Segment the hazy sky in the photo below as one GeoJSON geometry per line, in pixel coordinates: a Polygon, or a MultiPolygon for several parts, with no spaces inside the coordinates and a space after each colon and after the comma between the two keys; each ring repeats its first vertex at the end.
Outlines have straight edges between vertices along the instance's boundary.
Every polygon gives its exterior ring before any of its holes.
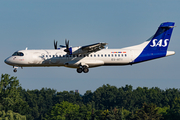
{"type": "Polygon", "coordinates": [[[119,0],[37,0],[26,1],[24,0],[11,0],[5,1],[0,1],[0,51],[1,55],[0,60],[0,73],[3,74],[7,73],[18,78],[22,87],[26,89],[40,89],[44,87],[56,89],[58,91],[68,91],[78,89],[82,95],[88,90],[95,91],[96,89],[104,84],[109,84],[118,87],[124,86],[127,84],[132,85],[135,90],[138,87],[158,87],[162,89],[173,88],[180,88],[180,81],[179,77],[180,65],[179,61],[180,59],[179,48],[180,42],[180,0],[119,0]],[[59,45],[64,43],[65,38],[70,39],[70,46],[78,46],[91,44],[99,42],[107,42],[109,48],[121,48],[142,43],[155,33],[159,25],[163,22],[168,22],[166,21],[175,22],[176,27],[175,27],[172,35],[170,44],[168,50],[176,51],[175,55],[130,66],[116,66],[91,68],[88,74],[77,74],[76,69],[72,69],[64,67],[32,67],[18,68],[18,72],[14,74],[12,66],[9,66],[4,63],[4,59],[10,56],[15,51],[24,49],[28,46],[28,49],[53,49],[53,39],[57,40],[59,45]]]}

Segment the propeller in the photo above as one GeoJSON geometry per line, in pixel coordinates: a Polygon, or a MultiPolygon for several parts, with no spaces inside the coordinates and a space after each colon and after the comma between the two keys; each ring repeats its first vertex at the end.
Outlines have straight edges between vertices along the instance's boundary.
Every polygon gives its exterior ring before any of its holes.
{"type": "Polygon", "coordinates": [[[54,49],[57,49],[57,40],[56,42],[54,38],[54,49]]]}
{"type": "Polygon", "coordinates": [[[67,52],[68,56],[70,54],[69,45],[69,39],[68,42],[66,38],[65,41],[66,49],[63,51],[67,52]]]}

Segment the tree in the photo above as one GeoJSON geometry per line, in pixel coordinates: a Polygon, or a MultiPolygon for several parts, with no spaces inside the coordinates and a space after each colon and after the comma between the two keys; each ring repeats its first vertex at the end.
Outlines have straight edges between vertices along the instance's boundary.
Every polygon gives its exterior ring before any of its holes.
{"type": "MultiPolygon", "coordinates": [[[[49,110],[51,110],[54,104],[53,100],[56,94],[56,90],[44,88],[40,89],[42,90],[23,90],[22,89],[21,94],[25,99],[29,105],[30,109],[29,108],[29,112],[32,117],[31,119],[36,120],[42,119],[49,110]]],[[[27,118],[28,120],[28,117],[27,118]]]]}
{"type": "Polygon", "coordinates": [[[166,120],[173,120],[171,119],[175,120],[179,120],[180,116],[180,98],[175,98],[172,104],[172,107],[169,109],[167,109],[165,114],[163,114],[163,115],[165,119],[166,120]]]}
{"type": "Polygon", "coordinates": [[[147,105],[148,104],[144,103],[142,108],[141,109],[136,111],[135,114],[135,119],[142,120],[159,120],[163,117],[160,116],[163,116],[158,113],[158,109],[157,109],[155,104],[151,104],[147,105]]]}
{"type": "Polygon", "coordinates": [[[6,112],[3,110],[4,111],[0,111],[0,120],[7,120],[5,119],[10,120],[26,120],[26,116],[21,115],[18,113],[12,112],[14,111],[9,110],[6,112]]]}
{"type": "Polygon", "coordinates": [[[57,92],[56,96],[54,98],[54,103],[60,103],[64,101],[67,101],[71,103],[78,104],[80,104],[78,105],[82,104],[82,98],[79,93],[76,93],[72,91],[68,92],[69,91],[64,91],[62,92],[57,92]]]}
{"type": "Polygon", "coordinates": [[[79,119],[88,120],[91,118],[91,112],[92,114],[91,110],[92,112],[91,105],[87,105],[87,106],[83,104],[81,106],[80,104],[79,111],[78,109],[79,113],[78,115],[79,119]]]}
{"type": "Polygon", "coordinates": [[[45,117],[49,120],[58,120],[56,119],[60,120],[64,120],[66,119],[73,120],[78,117],[78,115],[79,105],[73,104],[66,101],[61,102],[60,104],[56,104],[50,112],[50,114],[45,117]]]}
{"type": "Polygon", "coordinates": [[[1,75],[0,88],[0,110],[4,110],[6,113],[8,110],[12,110],[14,112],[21,113],[19,114],[25,115],[27,112],[29,107],[27,103],[23,99],[21,95],[20,97],[20,92],[22,89],[19,84],[19,80],[18,82],[17,77],[9,77],[11,76],[7,74],[1,75]]]}

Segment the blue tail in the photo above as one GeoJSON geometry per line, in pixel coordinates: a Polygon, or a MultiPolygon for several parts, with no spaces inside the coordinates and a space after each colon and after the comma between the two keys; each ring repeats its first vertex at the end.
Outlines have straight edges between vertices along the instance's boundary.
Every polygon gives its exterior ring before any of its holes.
{"type": "Polygon", "coordinates": [[[146,47],[145,47],[141,53],[134,61],[134,63],[136,63],[149,60],[157,58],[164,57],[166,56],[167,51],[171,36],[174,26],[175,23],[173,22],[164,22],[166,23],[162,23],[159,27],[157,31],[154,36],[150,39],[148,40],[150,41],[146,47]]]}

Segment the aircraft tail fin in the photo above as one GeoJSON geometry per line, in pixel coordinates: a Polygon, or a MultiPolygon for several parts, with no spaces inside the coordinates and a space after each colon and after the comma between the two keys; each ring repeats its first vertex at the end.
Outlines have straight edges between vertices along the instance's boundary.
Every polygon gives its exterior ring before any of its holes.
{"type": "Polygon", "coordinates": [[[174,26],[175,23],[173,22],[165,22],[161,24],[155,34],[149,39],[148,40],[149,42],[145,47],[140,54],[133,62],[136,63],[149,60],[159,58],[161,57],[165,57],[167,53],[168,46],[170,41],[171,36],[174,26]]]}
{"type": "Polygon", "coordinates": [[[150,41],[148,45],[146,46],[144,50],[155,50],[164,51],[164,50],[166,51],[168,47],[170,40],[171,36],[174,26],[175,23],[173,22],[164,22],[166,23],[162,23],[159,27],[157,31],[153,37],[151,38],[153,39],[149,39],[150,41]]]}

